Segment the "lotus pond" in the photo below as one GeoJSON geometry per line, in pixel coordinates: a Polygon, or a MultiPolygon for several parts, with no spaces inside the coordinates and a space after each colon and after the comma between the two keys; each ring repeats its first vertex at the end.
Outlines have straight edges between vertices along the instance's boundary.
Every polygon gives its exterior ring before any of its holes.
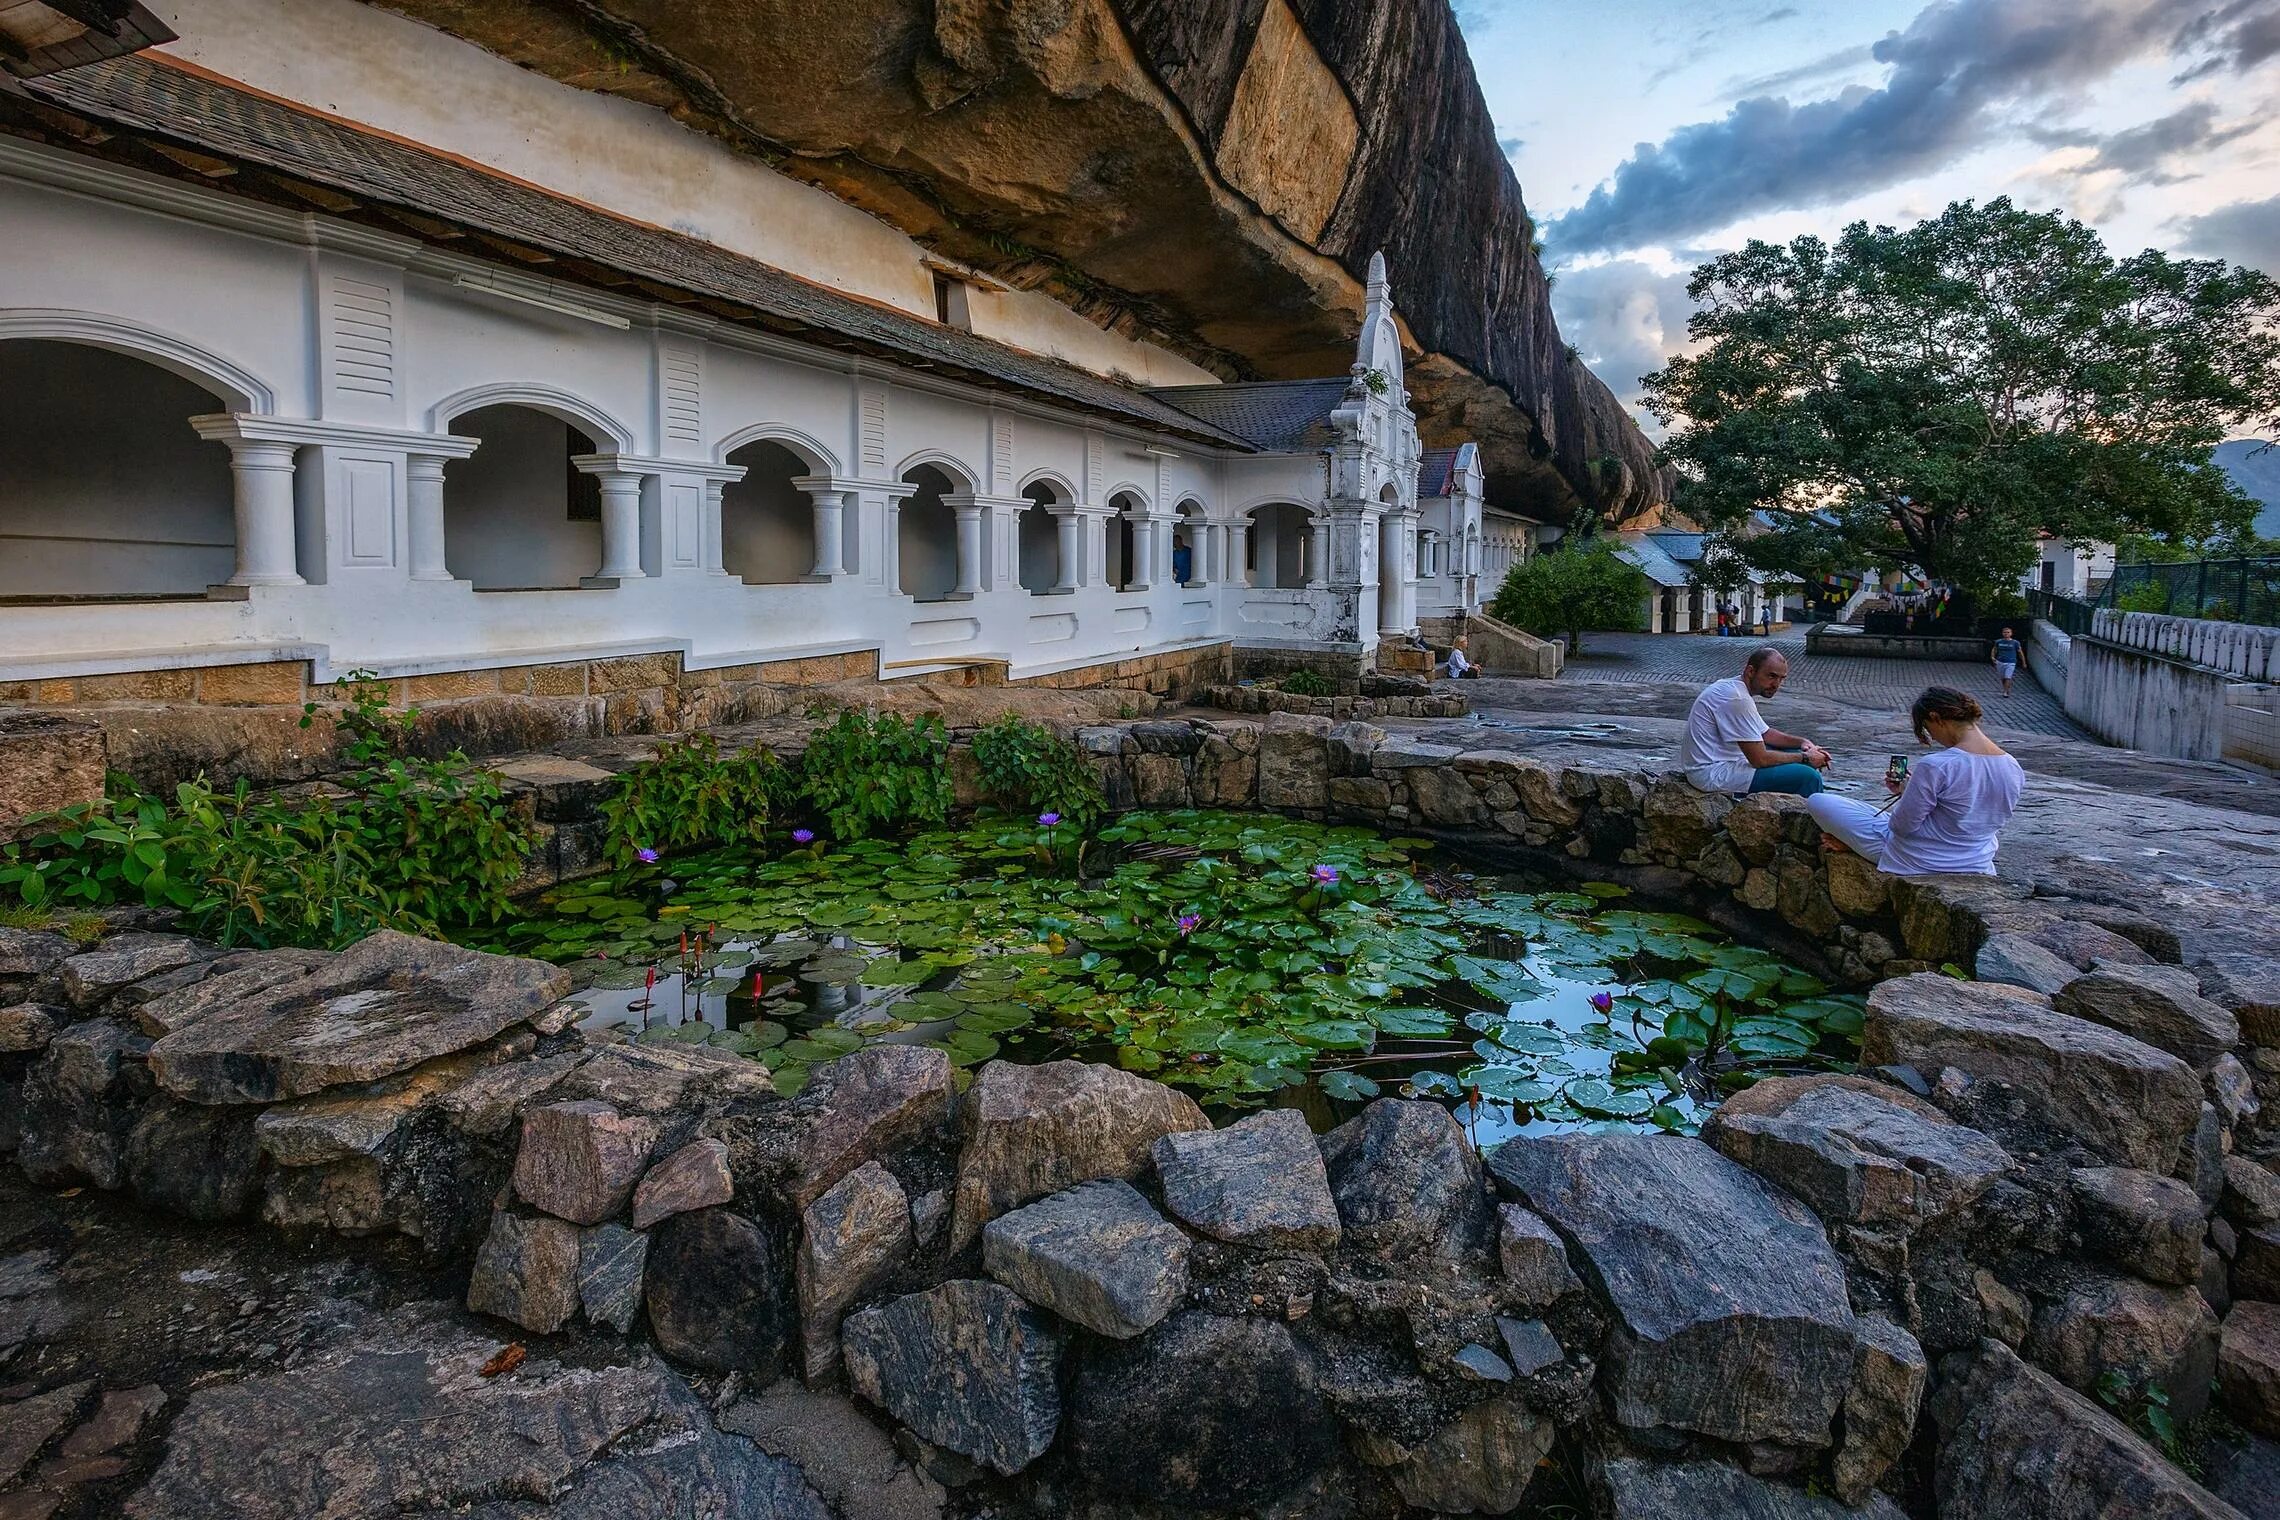
{"type": "Polygon", "coordinates": [[[554,960],[579,971],[588,1029],[618,1027],[631,1039],[704,1043],[764,1062],[783,1092],[796,1092],[813,1066],[877,1040],[940,1047],[962,1072],[992,1058],[1105,1060],[1190,1090],[1209,1107],[1296,1103],[1324,1118],[1381,1093],[1437,1097],[1454,1105],[1484,1147],[1512,1135],[1608,1124],[1690,1131],[1719,1095],[1773,1071],[1847,1068],[1857,1048],[1862,1003],[1692,917],[1629,906],[1619,886],[1562,889],[1470,873],[1432,860],[1429,842],[1255,814],[1182,811],[1126,815],[1084,841],[1052,820],[986,821],[897,841],[803,842],[767,859],[748,846],[664,860],[561,888],[486,937],[488,947],[554,960]]]}

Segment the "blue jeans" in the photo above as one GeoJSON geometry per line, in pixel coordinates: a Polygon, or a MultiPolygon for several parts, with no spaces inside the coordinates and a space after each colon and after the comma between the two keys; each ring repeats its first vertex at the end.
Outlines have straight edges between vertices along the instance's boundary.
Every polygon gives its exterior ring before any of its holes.
{"type": "Polygon", "coordinates": [[[1792,762],[1757,769],[1753,774],[1749,793],[1779,792],[1802,796],[1811,796],[1823,792],[1824,782],[1820,771],[1812,765],[1801,762],[1792,762]]]}

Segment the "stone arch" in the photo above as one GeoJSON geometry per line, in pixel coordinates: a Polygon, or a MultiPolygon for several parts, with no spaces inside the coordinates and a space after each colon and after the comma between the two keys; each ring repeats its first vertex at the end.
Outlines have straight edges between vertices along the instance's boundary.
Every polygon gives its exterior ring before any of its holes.
{"type": "Polygon", "coordinates": [[[1172,560],[1172,569],[1175,585],[1196,585],[1205,583],[1209,572],[1207,561],[1207,541],[1212,531],[1208,508],[1199,498],[1189,496],[1181,499],[1176,506],[1172,560]]]}
{"type": "Polygon", "coordinates": [[[896,467],[896,479],[908,481],[913,471],[923,467],[935,469],[949,481],[945,494],[975,493],[979,490],[980,475],[950,452],[939,450],[922,450],[908,457],[896,467]]]}
{"type": "Polygon", "coordinates": [[[754,585],[787,584],[806,580],[818,562],[814,501],[799,483],[818,472],[814,460],[785,440],[762,434],[735,446],[722,455],[722,463],[745,466],[744,476],[721,486],[721,566],[726,572],[754,585]]]}
{"type": "Polygon", "coordinates": [[[961,478],[950,473],[953,467],[930,457],[919,457],[915,463],[906,462],[898,477],[913,489],[902,498],[897,514],[896,553],[898,589],[918,602],[934,602],[949,599],[957,589],[959,578],[959,535],[955,509],[944,498],[972,491],[972,475],[961,478]]]}
{"type": "Polygon", "coordinates": [[[843,473],[838,459],[828,447],[808,433],[786,424],[758,423],[738,430],[717,441],[712,454],[714,462],[727,463],[731,454],[757,443],[774,443],[798,459],[805,474],[837,477],[843,473]]]}
{"type": "Polygon", "coordinates": [[[1261,587],[1296,589],[1306,587],[1318,574],[1318,564],[1309,557],[1309,544],[1319,555],[1316,514],[1310,507],[1285,500],[1272,500],[1248,507],[1243,515],[1250,519],[1250,530],[1246,535],[1246,569],[1252,572],[1251,583],[1261,587]]]}
{"type": "Polygon", "coordinates": [[[1048,593],[1064,586],[1061,552],[1060,515],[1054,508],[1066,509],[1074,502],[1074,490],[1049,472],[1038,472],[1021,487],[1020,494],[1031,503],[1017,515],[1016,528],[1018,584],[1032,594],[1048,593]]]}
{"type": "Polygon", "coordinates": [[[1124,591],[1139,586],[1144,588],[1148,579],[1145,566],[1139,562],[1143,536],[1138,530],[1138,523],[1147,511],[1145,497],[1134,487],[1117,487],[1107,499],[1113,513],[1105,521],[1106,538],[1106,582],[1113,591],[1124,591]]]}
{"type": "Polygon", "coordinates": [[[201,371],[179,354],[156,354],[101,325],[78,327],[45,320],[0,326],[0,596],[45,600],[203,596],[209,586],[230,580],[237,564],[236,494],[228,448],[203,440],[190,423],[226,407],[242,409],[257,399],[255,392],[201,371]]]}
{"type": "Polygon", "coordinates": [[[520,399],[485,399],[482,405],[458,407],[446,418],[437,407],[438,427],[479,441],[472,454],[444,466],[444,558],[451,576],[481,591],[571,589],[595,574],[602,561],[601,484],[572,462],[605,447],[570,408],[520,399]]]}
{"type": "Polygon", "coordinates": [[[459,431],[450,425],[468,413],[493,407],[511,405],[549,416],[585,434],[596,446],[588,452],[633,453],[635,446],[633,432],[594,404],[562,388],[535,382],[499,382],[464,389],[440,401],[429,411],[433,431],[459,431]]]}
{"type": "Polygon", "coordinates": [[[1022,477],[1017,487],[1017,493],[1028,497],[1031,486],[1045,486],[1054,500],[1073,504],[1078,498],[1078,492],[1071,478],[1063,473],[1048,467],[1034,470],[1022,477]]]}
{"type": "Polygon", "coordinates": [[[139,359],[174,374],[220,399],[227,411],[269,414],[276,410],[274,390],[242,367],[175,335],[98,313],[56,308],[15,308],[0,310],[0,341],[15,339],[43,339],[104,349],[139,359]]]}

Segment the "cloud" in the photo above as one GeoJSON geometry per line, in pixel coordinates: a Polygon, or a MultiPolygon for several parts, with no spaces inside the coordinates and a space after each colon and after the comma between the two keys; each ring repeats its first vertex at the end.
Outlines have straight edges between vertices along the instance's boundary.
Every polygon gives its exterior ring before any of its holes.
{"type": "Polygon", "coordinates": [[[1694,308],[1686,292],[1690,270],[1662,271],[1643,261],[1620,259],[1561,272],[1552,290],[1555,313],[1562,333],[1584,362],[1604,380],[1628,409],[1640,409],[1640,376],[1658,369],[1687,346],[1686,323],[1694,308]]]}
{"type": "Polygon", "coordinates": [[[1497,146],[1501,154],[1510,159],[1524,147],[1525,139],[1516,135],[1497,138],[1497,146]]]}
{"type": "Polygon", "coordinates": [[[2083,172],[2115,172],[2127,183],[2173,184],[2192,175],[2173,172],[2171,165],[2181,157],[2219,147],[2255,129],[2257,122],[2251,119],[2220,128],[2214,104],[2197,101],[2169,114],[2106,137],[2083,172]]]}
{"type": "Polygon", "coordinates": [[[2046,0],[1940,0],[1871,47],[1873,59],[1891,70],[1881,88],[1854,87],[1800,104],[1767,93],[1740,100],[1723,119],[1683,126],[1658,143],[1643,143],[1581,206],[1551,224],[1552,244],[1561,255],[1629,249],[1712,231],[1758,212],[1841,202],[1903,181],[1968,154],[2000,130],[2004,108],[2069,93],[2142,55],[2171,52],[2210,9],[2205,0],[2084,0],[2060,7],[2046,0]]]}
{"type": "Polygon", "coordinates": [[[1816,82],[1849,72],[1874,60],[1874,49],[1872,44],[1861,44],[1834,51],[1784,70],[1731,82],[1721,91],[1725,97],[1737,99],[1773,93],[1816,82]]]}
{"type": "Polygon", "coordinates": [[[2178,34],[2176,51],[2206,50],[2207,56],[2175,77],[2178,84],[2224,71],[2244,72],[2280,53],[2280,0],[2230,0],[2190,20],[2178,34]]]}
{"type": "Polygon", "coordinates": [[[1794,6],[1781,6],[1759,16],[1753,24],[1758,26],[1762,26],[1797,17],[1801,12],[1794,6]]]}
{"type": "Polygon", "coordinates": [[[2188,252],[2231,260],[2270,272],[2280,273],[2280,194],[2263,200],[2236,202],[2178,222],[2181,246],[2188,252]]]}

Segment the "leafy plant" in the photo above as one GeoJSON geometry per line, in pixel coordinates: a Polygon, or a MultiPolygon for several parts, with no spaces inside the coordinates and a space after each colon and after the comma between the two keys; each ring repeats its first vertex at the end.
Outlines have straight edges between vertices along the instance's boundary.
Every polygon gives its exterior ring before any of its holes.
{"type": "Polygon", "coordinates": [[[2185,1444],[2169,1408],[2170,1400],[2167,1391],[2152,1381],[2137,1381],[2120,1368],[2109,1367],[2097,1378],[2093,1389],[2100,1402],[2154,1443],[2169,1460],[2197,1476],[2199,1465],[2189,1462],[2185,1444]]]}
{"type": "Polygon", "coordinates": [[[849,710],[841,712],[835,722],[811,736],[802,766],[803,795],[827,823],[834,838],[845,841],[924,824],[938,824],[947,817],[953,798],[946,762],[949,736],[935,716],[876,715],[849,710]]]}
{"type": "Polygon", "coordinates": [[[1107,808],[1095,771],[1075,744],[1042,726],[1008,713],[975,732],[971,749],[988,799],[1003,809],[1020,815],[1056,814],[1073,836],[1089,836],[1107,808]]]}
{"type": "Polygon", "coordinates": [[[1616,555],[1613,544],[1602,537],[1534,555],[1511,568],[1489,607],[1493,617],[1541,637],[1569,636],[1571,652],[1582,653],[1582,635],[1588,631],[1634,631],[1644,626],[1647,583],[1643,574],[1616,555]]]}
{"type": "Polygon", "coordinates": [[[642,853],[763,840],[774,804],[797,784],[771,752],[756,746],[724,757],[713,735],[700,733],[663,742],[653,758],[620,775],[618,791],[601,806],[608,859],[620,866],[632,864],[642,853]]]}
{"type": "Polygon", "coordinates": [[[1290,673],[1281,680],[1281,689],[1289,694],[1308,697],[1325,697],[1333,694],[1332,684],[1324,677],[1311,669],[1301,668],[1290,673]]]}
{"type": "Polygon", "coordinates": [[[2127,612],[2167,613],[2170,595],[2165,584],[2148,580],[2116,594],[2115,605],[2119,610],[2127,612]]]}

